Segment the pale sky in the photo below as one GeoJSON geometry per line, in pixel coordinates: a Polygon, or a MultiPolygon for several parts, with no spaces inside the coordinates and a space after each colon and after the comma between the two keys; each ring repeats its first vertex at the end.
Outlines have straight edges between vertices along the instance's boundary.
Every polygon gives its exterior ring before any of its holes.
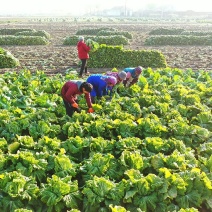
{"type": "Polygon", "coordinates": [[[126,6],[132,9],[136,10],[140,8],[142,9],[149,8],[172,8],[176,10],[180,10],[183,11],[188,10],[192,10],[202,12],[212,12],[212,0],[203,0],[199,1],[189,0],[103,0],[105,1],[99,0],[78,0],[80,1],[62,0],[57,1],[49,0],[7,0],[1,4],[0,9],[0,16],[6,15],[27,14],[50,14],[54,13],[56,14],[60,13],[65,14],[69,13],[73,15],[81,15],[92,10],[98,10],[111,8],[115,6],[126,6]]]}

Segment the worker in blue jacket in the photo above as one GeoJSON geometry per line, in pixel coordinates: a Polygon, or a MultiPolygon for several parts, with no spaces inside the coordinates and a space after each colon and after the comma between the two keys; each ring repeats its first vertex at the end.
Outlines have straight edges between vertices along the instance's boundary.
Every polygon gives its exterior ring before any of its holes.
{"type": "Polygon", "coordinates": [[[112,89],[115,85],[117,83],[117,79],[113,76],[108,76],[101,74],[93,74],[89,76],[86,81],[92,85],[93,87],[93,88],[90,94],[92,103],[95,103],[95,99],[98,98],[99,100],[102,96],[107,95],[107,90],[112,90],[112,89]]]}

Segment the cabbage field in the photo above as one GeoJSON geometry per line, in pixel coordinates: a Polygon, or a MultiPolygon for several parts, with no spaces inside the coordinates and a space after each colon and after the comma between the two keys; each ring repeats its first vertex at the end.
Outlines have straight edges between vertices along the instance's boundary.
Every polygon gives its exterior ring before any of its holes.
{"type": "Polygon", "coordinates": [[[1,211],[135,211],[186,211],[201,211],[202,206],[207,211],[211,210],[212,186],[212,141],[212,116],[211,112],[212,100],[212,76],[210,72],[173,69],[168,68],[155,71],[151,69],[144,70],[137,84],[127,89],[121,85],[110,102],[103,98],[99,103],[94,105],[95,113],[88,115],[84,98],[80,97],[80,104],[84,110],[71,118],[65,115],[65,110],[60,93],[61,86],[68,79],[77,77],[73,74],[48,76],[43,72],[39,71],[33,74],[29,71],[13,72],[7,72],[1,76],[0,123],[1,130],[0,137],[1,152],[0,157],[0,205],[1,211]]]}
{"type": "MultiPolygon", "coordinates": [[[[110,102],[105,96],[93,106],[95,113],[87,113],[87,106],[83,96],[79,96],[79,104],[82,109],[81,113],[74,113],[73,117],[67,116],[60,93],[62,85],[68,80],[77,78],[76,68],[78,62],[75,47],[59,45],[63,38],[70,33],[70,23],[62,22],[49,23],[47,30],[47,23],[35,21],[33,28],[46,30],[51,36],[51,44],[46,46],[2,46],[19,59],[21,66],[13,69],[1,69],[0,82],[0,212],[159,212],[208,212],[212,210],[212,75],[210,59],[211,53],[206,57],[199,50],[199,63],[193,69],[191,59],[184,64],[191,53],[197,55],[196,47],[147,47],[151,49],[161,49],[167,59],[168,67],[155,69],[149,67],[144,69],[137,83],[129,88],[125,88],[122,84],[115,88],[110,102]],[[187,49],[185,56],[181,53],[187,49]],[[55,29],[52,25],[60,27],[55,29]],[[71,67],[70,71],[64,71],[71,67]],[[181,68],[177,66],[183,64],[181,68]]],[[[140,38],[145,38],[147,31],[155,25],[131,25],[130,28],[138,40],[140,31],[145,32],[140,38]]],[[[126,48],[143,48],[140,41],[133,40],[126,48]]],[[[9,23],[13,27],[17,26],[25,28],[29,23],[25,20],[21,22],[9,23]]],[[[93,23],[75,23],[72,27],[73,31],[93,23]]],[[[106,70],[89,69],[94,72],[102,72],[106,70]]],[[[202,51],[208,51],[211,47],[202,47],[202,51]]],[[[0,27],[6,27],[4,22],[0,27]]]]}

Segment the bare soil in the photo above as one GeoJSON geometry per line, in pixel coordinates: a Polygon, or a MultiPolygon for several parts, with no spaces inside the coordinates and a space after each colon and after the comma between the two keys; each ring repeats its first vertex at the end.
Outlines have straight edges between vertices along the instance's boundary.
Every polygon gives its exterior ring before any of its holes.
{"type": "MultiPolygon", "coordinates": [[[[72,67],[78,69],[77,65],[79,60],[78,61],[76,46],[67,46],[63,45],[63,39],[67,36],[75,35],[78,30],[85,28],[110,27],[129,32],[133,34],[133,38],[128,45],[124,47],[125,49],[140,50],[158,50],[163,53],[166,59],[168,66],[174,68],[186,69],[190,68],[194,70],[205,70],[207,71],[212,70],[212,46],[144,46],[144,41],[150,30],[160,27],[179,28],[183,28],[189,30],[203,30],[212,31],[212,24],[194,23],[175,24],[171,23],[162,23],[152,24],[147,23],[143,24],[133,23],[134,24],[118,22],[120,23],[99,23],[85,22],[81,23],[69,22],[35,22],[27,20],[29,21],[22,22],[0,23],[0,28],[32,28],[38,30],[44,30],[51,34],[50,44],[45,46],[0,46],[3,48],[11,52],[20,62],[20,67],[9,69],[0,69],[1,74],[6,71],[27,69],[31,71],[41,70],[46,72],[48,74],[64,73],[67,69],[72,67]]],[[[89,68],[90,73],[103,72],[108,69],[95,69],[89,68]]]]}

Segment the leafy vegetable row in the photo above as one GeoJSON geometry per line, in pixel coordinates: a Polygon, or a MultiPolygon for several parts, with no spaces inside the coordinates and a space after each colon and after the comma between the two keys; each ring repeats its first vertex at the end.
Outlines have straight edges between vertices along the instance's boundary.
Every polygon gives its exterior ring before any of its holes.
{"type": "Polygon", "coordinates": [[[1,89],[0,96],[0,211],[27,211],[31,212],[60,211],[84,212],[97,211],[153,211],[164,212],[168,211],[191,212],[212,209],[211,201],[212,195],[212,155],[211,128],[212,116],[211,112],[212,98],[212,77],[211,72],[197,71],[166,68],[153,71],[151,68],[144,70],[137,84],[132,86],[128,90],[121,85],[115,89],[112,100],[108,102],[103,98],[94,105],[95,114],[86,113],[86,103],[83,97],[78,98],[83,112],[74,114],[72,118],[66,116],[60,92],[63,82],[69,79],[76,79],[76,74],[69,72],[65,76],[59,75],[48,77],[42,70],[35,73],[25,70],[19,73],[13,72],[8,72],[0,76],[1,89]]]}

